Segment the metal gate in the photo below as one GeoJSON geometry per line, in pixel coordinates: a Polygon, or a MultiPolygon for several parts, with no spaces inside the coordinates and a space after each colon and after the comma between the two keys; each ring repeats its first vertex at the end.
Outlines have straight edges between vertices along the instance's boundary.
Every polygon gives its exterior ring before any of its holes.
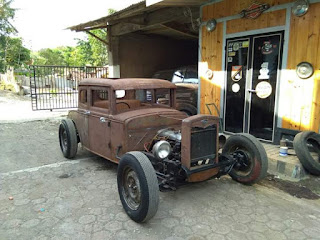
{"type": "Polygon", "coordinates": [[[76,108],[78,105],[78,85],[80,80],[84,78],[107,78],[108,72],[106,67],[79,67],[57,66],[30,66],[30,79],[31,101],[33,110],[50,110],[57,109],[76,108]]]}

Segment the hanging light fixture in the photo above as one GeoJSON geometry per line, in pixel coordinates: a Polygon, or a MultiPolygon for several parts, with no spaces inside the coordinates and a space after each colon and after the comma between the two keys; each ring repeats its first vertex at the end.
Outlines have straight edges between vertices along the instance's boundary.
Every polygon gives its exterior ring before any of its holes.
{"type": "Polygon", "coordinates": [[[207,31],[210,32],[214,31],[216,28],[217,23],[215,19],[211,19],[207,21],[206,26],[207,31]]]}

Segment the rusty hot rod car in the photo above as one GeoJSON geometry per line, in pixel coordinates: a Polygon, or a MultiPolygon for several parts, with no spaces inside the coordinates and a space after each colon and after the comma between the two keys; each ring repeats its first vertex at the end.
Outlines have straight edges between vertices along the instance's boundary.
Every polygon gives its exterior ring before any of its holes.
{"type": "Polygon", "coordinates": [[[68,118],[63,120],[59,127],[59,135],[60,145],[63,155],[67,158],[73,158],[76,154],[79,142],[85,148],[92,152],[118,164],[117,176],[118,190],[123,207],[130,218],[137,222],[146,221],[154,216],[157,212],[159,200],[159,190],[174,190],[180,185],[192,182],[198,182],[228,174],[236,181],[246,184],[252,184],[264,177],[267,171],[267,155],[261,143],[249,134],[236,134],[227,139],[220,154],[219,149],[219,118],[208,115],[197,115],[189,117],[184,113],[174,109],[175,103],[176,86],[172,83],[164,80],[152,79],[83,79],[79,85],[79,101],[77,110],[69,112],[68,118]],[[166,95],[166,101],[162,101],[164,91],[166,95]]]}

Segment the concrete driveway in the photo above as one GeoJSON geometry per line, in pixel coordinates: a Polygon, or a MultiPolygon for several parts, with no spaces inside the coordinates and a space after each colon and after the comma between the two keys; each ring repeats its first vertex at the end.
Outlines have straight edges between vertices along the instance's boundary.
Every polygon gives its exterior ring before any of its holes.
{"type": "Polygon", "coordinates": [[[196,184],[184,186],[175,192],[160,193],[160,203],[158,212],[155,217],[145,224],[138,224],[129,219],[122,208],[117,191],[116,174],[116,165],[112,164],[81,149],[75,160],[67,160],[63,158],[59,148],[57,131],[59,120],[48,120],[18,123],[0,123],[0,239],[111,239],[165,239],[169,240],[188,239],[257,239],[261,240],[266,239],[320,239],[320,201],[295,198],[277,189],[267,187],[257,184],[253,186],[245,186],[235,182],[228,177],[196,184]],[[8,199],[13,196],[13,200],[8,199]]]}

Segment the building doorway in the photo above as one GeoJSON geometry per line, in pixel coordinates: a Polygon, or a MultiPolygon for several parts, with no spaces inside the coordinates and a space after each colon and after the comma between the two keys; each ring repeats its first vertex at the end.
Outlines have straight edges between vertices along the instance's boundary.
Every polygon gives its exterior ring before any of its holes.
{"type": "Polygon", "coordinates": [[[275,123],[276,119],[275,110],[277,83],[280,71],[282,50],[284,31],[274,33],[255,35],[236,38],[226,40],[226,82],[224,112],[224,131],[232,133],[249,133],[260,139],[272,142],[274,138],[275,123]]]}

